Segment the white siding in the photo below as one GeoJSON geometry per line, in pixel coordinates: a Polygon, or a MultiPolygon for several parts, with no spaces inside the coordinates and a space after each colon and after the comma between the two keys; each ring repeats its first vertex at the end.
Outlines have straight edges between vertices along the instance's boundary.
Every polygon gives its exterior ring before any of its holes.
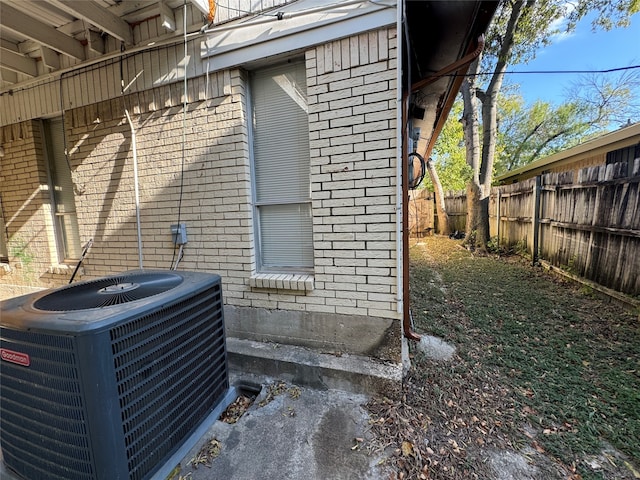
{"type": "MultiPolygon", "coordinates": [[[[0,126],[36,118],[45,118],[62,114],[62,110],[89,105],[119,96],[121,92],[119,54],[120,44],[109,36],[105,44],[105,56],[114,57],[104,62],[82,67],[78,60],[61,54],[61,71],[75,66],[74,70],[42,76],[43,80],[33,79],[13,86],[11,95],[7,92],[0,97],[0,126]],[[62,90],[64,105],[60,105],[60,90],[62,90]]],[[[174,10],[177,32],[170,32],[161,26],[161,17],[153,17],[134,26],[133,30],[136,46],[143,46],[154,41],[162,42],[174,36],[177,44],[154,48],[143,53],[130,54],[125,51],[124,70],[125,86],[140,73],[127,92],[140,92],[162,85],[182,80],[184,76],[182,65],[184,50],[181,34],[183,23],[183,6],[174,10]]],[[[283,0],[230,0],[226,6],[218,5],[215,23],[221,23],[291,2],[283,0]]],[[[206,73],[206,61],[200,59],[200,38],[188,41],[188,79],[206,73]]],[[[203,14],[189,3],[187,9],[187,31],[194,31],[203,25],[203,14]]],[[[204,98],[204,93],[193,90],[189,98],[204,98]]]]}

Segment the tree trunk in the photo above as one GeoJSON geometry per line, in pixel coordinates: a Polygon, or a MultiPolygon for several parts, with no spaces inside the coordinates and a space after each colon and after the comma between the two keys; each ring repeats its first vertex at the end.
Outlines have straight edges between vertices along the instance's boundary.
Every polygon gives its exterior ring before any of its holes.
{"type": "Polygon", "coordinates": [[[469,66],[468,76],[462,84],[462,92],[464,104],[463,123],[467,156],[467,163],[473,168],[473,178],[468,189],[468,205],[467,244],[485,252],[490,238],[489,221],[489,199],[493,174],[493,170],[497,132],[497,98],[500,91],[507,65],[506,61],[512,48],[517,25],[526,4],[525,0],[516,0],[511,7],[511,12],[497,57],[497,64],[485,92],[475,87],[475,79],[478,74],[481,56],[469,66]],[[482,147],[479,146],[478,121],[478,100],[482,105],[482,147]]]}
{"type": "Polygon", "coordinates": [[[479,223],[480,213],[479,209],[480,201],[480,190],[477,184],[470,180],[467,185],[467,217],[465,237],[465,242],[470,248],[475,248],[476,244],[476,237],[479,223]]]}
{"type": "Polygon", "coordinates": [[[481,160],[478,178],[478,204],[477,209],[475,246],[480,250],[484,252],[490,239],[489,210],[489,200],[491,189],[497,137],[497,94],[500,88],[501,80],[497,85],[494,81],[490,85],[491,91],[487,91],[483,96],[482,111],[482,127],[483,131],[482,152],[481,160]]]}
{"type": "Polygon", "coordinates": [[[437,214],[438,218],[438,232],[443,235],[449,235],[450,231],[450,226],[448,214],[446,208],[443,189],[437,171],[430,157],[425,163],[434,187],[437,214]]]}
{"type": "MultiPolygon", "coordinates": [[[[477,99],[475,92],[475,77],[470,75],[462,83],[461,89],[464,107],[461,122],[463,126],[467,163],[472,168],[473,176],[467,187],[467,211],[466,236],[466,243],[472,247],[475,247],[475,237],[478,226],[478,212],[477,208],[480,195],[480,148],[477,99]]],[[[474,74],[478,71],[479,65],[479,59],[476,59],[471,65],[469,69],[469,74],[474,74]]]]}
{"type": "Polygon", "coordinates": [[[483,194],[481,198],[478,200],[477,215],[478,221],[476,239],[476,248],[482,252],[486,252],[488,243],[490,239],[489,210],[489,203],[490,197],[483,194]]]}

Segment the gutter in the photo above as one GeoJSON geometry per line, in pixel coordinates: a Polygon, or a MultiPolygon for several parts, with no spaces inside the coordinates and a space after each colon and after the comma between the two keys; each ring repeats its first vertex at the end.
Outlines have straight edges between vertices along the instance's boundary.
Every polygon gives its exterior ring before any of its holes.
{"type": "MultiPolygon", "coordinates": [[[[480,35],[477,40],[476,48],[474,50],[455,62],[445,67],[434,74],[412,85],[412,93],[437,81],[441,78],[447,75],[458,72],[464,68],[466,72],[469,66],[482,52],[485,45],[484,36],[480,35]]],[[[454,95],[449,95],[445,103],[442,108],[441,113],[437,121],[430,139],[425,151],[422,155],[424,158],[428,158],[443,127],[464,79],[464,76],[456,76],[451,86],[451,90],[457,93],[454,95]]]]}

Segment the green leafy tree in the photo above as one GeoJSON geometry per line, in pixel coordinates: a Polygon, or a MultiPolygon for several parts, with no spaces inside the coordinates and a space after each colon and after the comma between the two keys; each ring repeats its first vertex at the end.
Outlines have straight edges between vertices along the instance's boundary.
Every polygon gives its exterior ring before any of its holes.
{"type": "MultiPolygon", "coordinates": [[[[467,183],[471,178],[472,171],[466,161],[463,131],[460,121],[463,106],[460,98],[453,105],[449,115],[434,147],[432,153],[433,163],[438,172],[442,187],[444,191],[457,191],[464,190],[467,183]]],[[[433,188],[432,183],[427,183],[427,188],[433,188]]]]}
{"type": "Polygon", "coordinates": [[[434,192],[438,223],[438,232],[445,235],[450,233],[449,219],[444,198],[444,190],[454,191],[463,189],[470,178],[472,172],[466,163],[464,152],[464,143],[462,139],[462,128],[459,122],[451,119],[459,118],[462,108],[462,101],[456,101],[432,151],[433,158],[426,159],[426,167],[429,174],[429,179],[424,185],[434,192]]]}
{"type": "Polygon", "coordinates": [[[589,130],[595,129],[584,121],[581,105],[576,102],[570,102],[555,106],[547,102],[539,101],[528,107],[523,104],[522,100],[519,96],[517,99],[510,98],[508,104],[512,108],[500,116],[500,129],[497,140],[499,145],[496,161],[495,173],[500,174],[523,166],[539,158],[573,146],[583,140],[589,130]]]}
{"type": "Polygon", "coordinates": [[[498,151],[497,155],[495,173],[500,174],[524,166],[538,159],[569,148],[607,131],[612,125],[616,128],[634,119],[640,118],[640,73],[632,71],[625,71],[618,75],[589,74],[580,78],[567,93],[567,101],[557,106],[540,100],[527,107],[520,96],[515,94],[499,100],[498,104],[499,126],[497,137],[498,151]]]}
{"type": "Polygon", "coordinates": [[[461,88],[464,105],[462,117],[467,161],[473,170],[472,178],[468,185],[468,205],[467,238],[481,250],[485,250],[489,239],[489,225],[488,204],[497,153],[498,125],[498,101],[508,64],[525,63],[533,58],[540,48],[551,43],[554,34],[559,33],[555,25],[564,18],[568,20],[567,29],[573,29],[579,20],[590,11],[597,12],[594,28],[609,28],[628,24],[630,15],[640,10],[640,2],[636,0],[577,0],[571,3],[560,0],[502,0],[488,32],[485,53],[477,58],[471,65],[461,88]]]}
{"type": "MultiPolygon", "coordinates": [[[[581,76],[566,93],[566,100],[558,106],[541,100],[527,105],[520,94],[518,85],[512,85],[497,98],[498,122],[496,135],[496,157],[493,174],[498,175],[526,165],[538,159],[572,147],[609,130],[640,119],[640,71],[624,71],[616,75],[592,74],[581,76]]],[[[461,121],[462,101],[457,100],[433,149],[433,166],[437,169],[443,190],[463,191],[472,177],[472,172],[466,161],[461,121]]],[[[426,181],[426,187],[435,190],[432,182],[426,181]]]]}

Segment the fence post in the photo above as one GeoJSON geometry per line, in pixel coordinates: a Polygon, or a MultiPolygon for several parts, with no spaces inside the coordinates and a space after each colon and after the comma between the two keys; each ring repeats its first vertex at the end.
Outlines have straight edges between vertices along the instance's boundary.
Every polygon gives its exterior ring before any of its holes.
{"type": "Polygon", "coordinates": [[[539,250],[540,211],[541,185],[541,175],[537,175],[536,178],[535,184],[533,188],[534,200],[534,209],[532,221],[533,227],[533,238],[532,261],[533,266],[538,262],[539,250]]]}
{"type": "Polygon", "coordinates": [[[496,218],[497,216],[496,225],[497,246],[500,247],[500,243],[501,217],[501,191],[499,187],[498,188],[496,198],[496,218]]]}

